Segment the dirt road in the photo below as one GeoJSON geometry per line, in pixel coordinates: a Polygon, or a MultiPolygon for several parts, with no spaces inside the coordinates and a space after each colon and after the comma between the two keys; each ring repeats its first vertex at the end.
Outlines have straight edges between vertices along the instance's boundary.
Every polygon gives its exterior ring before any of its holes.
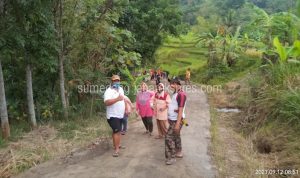
{"type": "Polygon", "coordinates": [[[157,140],[147,135],[143,135],[144,129],[141,121],[132,122],[129,126],[129,130],[126,136],[122,136],[122,145],[125,145],[127,148],[121,151],[120,157],[116,158],[112,157],[112,148],[111,143],[103,144],[91,150],[85,150],[74,153],[70,158],[51,161],[40,165],[18,176],[20,178],[35,178],[39,177],[48,178],[124,178],[212,178],[217,176],[212,165],[210,156],[208,154],[208,148],[210,141],[210,134],[209,130],[210,124],[210,119],[209,108],[205,94],[199,90],[196,92],[187,94],[188,98],[186,113],[190,126],[182,128],[182,136],[184,159],[177,159],[176,165],[166,166],[164,156],[164,140],[157,140]]]}

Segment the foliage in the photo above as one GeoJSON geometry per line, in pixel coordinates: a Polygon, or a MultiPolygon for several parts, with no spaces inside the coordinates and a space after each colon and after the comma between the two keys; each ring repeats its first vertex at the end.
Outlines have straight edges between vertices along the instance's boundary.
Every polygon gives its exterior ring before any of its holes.
{"type": "Polygon", "coordinates": [[[203,3],[204,3],[204,0],[180,0],[180,3],[183,14],[183,21],[191,25],[193,25],[197,24],[197,19],[198,11],[203,3]]]}
{"type": "Polygon", "coordinates": [[[147,60],[152,60],[155,52],[161,44],[166,34],[179,35],[184,29],[181,24],[182,20],[182,12],[179,8],[178,0],[154,0],[150,1],[142,0],[137,0],[135,1],[129,1],[129,4],[127,5],[124,13],[121,17],[118,23],[118,27],[124,28],[128,30],[132,33],[136,40],[135,45],[132,49],[142,55],[144,59],[141,63],[145,64],[147,60]]]}
{"type": "Polygon", "coordinates": [[[206,62],[206,49],[199,51],[199,48],[195,46],[196,36],[194,33],[189,33],[186,35],[182,35],[178,38],[170,36],[166,40],[163,46],[158,49],[155,55],[158,67],[164,71],[169,71],[169,77],[178,76],[184,78],[185,74],[187,68],[190,68],[192,72],[191,76],[193,79],[196,74],[195,70],[196,71],[203,67],[206,62]]]}
{"type": "Polygon", "coordinates": [[[298,35],[297,29],[299,29],[300,27],[300,20],[298,17],[291,13],[281,12],[274,14],[269,15],[266,11],[255,6],[252,6],[255,11],[255,12],[260,15],[250,24],[255,27],[260,27],[256,29],[262,32],[259,32],[264,34],[264,42],[270,47],[272,43],[272,39],[276,36],[278,36],[283,40],[286,42],[291,43],[296,39],[297,39],[298,35]]]}
{"type": "Polygon", "coordinates": [[[225,35],[219,32],[216,36],[210,33],[204,33],[199,35],[197,41],[197,45],[199,46],[203,45],[208,47],[209,56],[208,61],[208,66],[211,67],[217,66],[221,64],[225,65],[226,64],[230,67],[234,65],[238,56],[238,53],[243,49],[240,45],[240,27],[238,27],[235,34],[234,35],[230,35],[230,34],[225,35]]]}
{"type": "Polygon", "coordinates": [[[122,75],[123,75],[126,80],[123,82],[122,83],[124,87],[128,90],[128,95],[132,102],[134,102],[136,97],[135,96],[139,88],[139,86],[144,79],[145,76],[141,75],[140,76],[136,76],[132,75],[130,71],[126,68],[120,70],[122,75]]]}
{"type": "MultiPolygon", "coordinates": [[[[67,101],[74,116],[81,112],[91,114],[104,110],[101,102],[91,103],[95,98],[95,94],[85,93],[78,93],[78,85],[100,85],[109,83],[107,78],[113,74],[117,74],[126,69],[126,76],[133,76],[132,72],[141,66],[142,59],[150,59],[166,34],[177,35],[185,29],[182,25],[182,13],[176,0],[164,1],[160,0],[148,2],[140,0],[136,1],[121,0],[117,1],[103,0],[63,0],[63,11],[62,25],[56,18],[58,10],[58,0],[45,1],[41,0],[13,0],[5,2],[5,16],[0,17],[0,55],[3,68],[8,106],[9,120],[26,120],[28,116],[26,107],[25,84],[25,67],[29,62],[32,66],[33,92],[37,118],[40,123],[61,118],[62,106],[59,97],[59,77],[58,56],[60,44],[58,37],[58,27],[62,26],[63,36],[63,52],[65,71],[65,81],[67,101]],[[92,105],[95,109],[90,109],[92,105]]],[[[131,85],[137,79],[125,76],[125,81],[131,85]]]]}
{"type": "Polygon", "coordinates": [[[295,0],[249,0],[249,2],[251,2],[260,8],[264,9],[265,10],[269,13],[274,13],[286,11],[286,12],[290,10],[294,7],[295,7],[295,0]]]}
{"type": "MultiPolygon", "coordinates": [[[[300,41],[298,40],[296,40],[292,46],[284,46],[280,41],[278,37],[275,37],[273,41],[273,43],[274,49],[271,49],[264,52],[266,53],[270,56],[273,54],[278,55],[280,64],[281,63],[284,63],[289,62],[298,63],[300,62],[296,59],[299,59],[300,55],[300,41]]],[[[272,62],[274,62],[273,60],[272,62]]]]}

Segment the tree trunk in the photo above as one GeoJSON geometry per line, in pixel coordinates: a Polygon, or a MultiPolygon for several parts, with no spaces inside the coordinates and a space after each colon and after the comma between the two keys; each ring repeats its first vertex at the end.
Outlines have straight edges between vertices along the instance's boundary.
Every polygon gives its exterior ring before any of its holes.
{"type": "Polygon", "coordinates": [[[29,117],[31,125],[34,128],[36,128],[37,125],[36,120],[34,104],[33,96],[32,81],[32,76],[31,65],[29,64],[27,64],[26,69],[26,77],[27,91],[27,95],[28,109],[29,117]]]}
{"type": "Polygon", "coordinates": [[[3,14],[4,10],[4,0],[0,0],[0,18],[3,14]]]}
{"type": "Polygon", "coordinates": [[[59,9],[58,22],[59,24],[57,25],[58,29],[58,34],[60,46],[59,55],[59,68],[60,86],[61,100],[63,108],[65,118],[68,118],[68,109],[66,95],[65,86],[64,67],[64,53],[63,34],[63,25],[62,21],[63,11],[63,0],[59,0],[59,9]]]}
{"type": "Polygon", "coordinates": [[[4,80],[2,69],[1,60],[0,61],[0,111],[1,123],[2,135],[3,139],[7,139],[10,135],[10,128],[8,119],[8,115],[6,101],[5,93],[4,80]]]}

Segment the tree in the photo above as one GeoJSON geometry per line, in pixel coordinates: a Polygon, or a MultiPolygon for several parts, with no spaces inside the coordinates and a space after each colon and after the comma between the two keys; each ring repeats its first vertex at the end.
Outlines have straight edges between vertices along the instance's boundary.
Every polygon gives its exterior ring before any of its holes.
{"type": "Polygon", "coordinates": [[[32,80],[32,72],[31,65],[28,61],[28,63],[26,67],[26,84],[27,96],[28,112],[30,120],[31,125],[34,129],[37,125],[35,111],[34,101],[33,97],[32,80]]]}
{"type": "Polygon", "coordinates": [[[213,0],[214,5],[219,9],[218,13],[221,17],[223,17],[221,16],[226,17],[229,11],[232,10],[236,10],[240,8],[245,4],[246,0],[213,0]]]}
{"type": "Polygon", "coordinates": [[[260,8],[264,9],[266,11],[271,14],[273,13],[284,12],[284,11],[286,12],[290,10],[294,7],[295,7],[296,1],[294,0],[249,0],[249,2],[251,2],[260,8]]]}
{"type": "Polygon", "coordinates": [[[233,35],[239,25],[238,23],[238,19],[240,15],[237,13],[239,13],[238,9],[242,8],[244,5],[246,1],[247,0],[213,0],[212,3],[217,7],[218,11],[215,12],[221,17],[222,21],[222,24],[224,27],[226,35],[228,33],[231,35],[233,35]]]}
{"type": "Polygon", "coordinates": [[[67,100],[65,86],[64,64],[64,49],[63,30],[63,0],[57,0],[56,3],[54,10],[54,15],[56,31],[57,31],[57,38],[59,46],[58,58],[59,62],[59,80],[61,101],[65,118],[68,118],[68,113],[67,100]]]}
{"type": "Polygon", "coordinates": [[[55,46],[55,33],[52,17],[52,12],[50,7],[52,7],[51,1],[35,0],[24,1],[20,0],[13,0],[9,2],[11,2],[12,10],[11,14],[14,18],[15,29],[20,36],[14,43],[17,48],[15,52],[21,60],[21,62],[25,69],[26,73],[26,86],[28,114],[31,124],[33,128],[37,126],[35,109],[34,96],[35,91],[33,87],[33,69],[38,69],[42,68],[47,71],[49,66],[52,65],[53,57],[55,46]]]}
{"type": "MultiPolygon", "coordinates": [[[[124,28],[130,31],[133,35],[136,40],[135,46],[133,50],[141,54],[143,58],[149,60],[153,59],[153,56],[156,50],[162,43],[163,39],[167,34],[176,35],[180,34],[184,28],[182,28],[182,12],[179,7],[178,0],[154,0],[150,1],[146,0],[137,0],[135,1],[129,1],[129,3],[126,7],[125,11],[119,20],[118,27],[124,28]]],[[[144,64],[146,61],[145,59],[143,62],[144,64]]]]}
{"type": "Polygon", "coordinates": [[[10,136],[10,128],[8,119],[8,115],[6,102],[5,91],[3,75],[1,62],[1,58],[0,61],[0,112],[1,122],[2,136],[5,140],[6,139],[10,136]]]}
{"type": "MultiPolygon", "coordinates": [[[[5,140],[6,139],[10,136],[10,129],[8,117],[7,107],[5,91],[4,79],[3,75],[2,66],[1,60],[2,62],[1,53],[0,56],[0,116],[1,122],[2,136],[5,140]]],[[[0,26],[0,30],[2,33],[4,28],[3,28],[5,13],[5,7],[4,9],[5,2],[4,0],[0,0],[0,22],[1,22],[0,26]]],[[[3,48],[1,43],[2,39],[0,37],[0,51],[3,48]]]]}
{"type": "Polygon", "coordinates": [[[212,68],[222,64],[222,60],[220,59],[222,55],[221,52],[220,47],[219,47],[222,42],[222,38],[219,34],[215,33],[213,34],[209,32],[208,33],[204,33],[200,34],[197,38],[197,43],[196,41],[197,46],[203,46],[208,48],[208,59],[207,61],[208,67],[212,68]]]}
{"type": "Polygon", "coordinates": [[[272,46],[272,44],[274,36],[278,36],[283,40],[288,43],[293,43],[293,41],[297,39],[298,34],[298,30],[300,27],[300,19],[295,15],[291,13],[283,12],[272,14],[269,15],[266,11],[254,5],[252,7],[254,11],[258,14],[257,18],[252,22],[251,23],[252,27],[255,27],[255,29],[251,28],[250,30],[254,31],[257,30],[261,31],[264,35],[264,42],[270,49],[272,46]]]}
{"type": "Polygon", "coordinates": [[[203,2],[205,1],[201,0],[180,0],[180,7],[183,13],[183,21],[191,25],[196,25],[197,23],[197,17],[199,12],[198,12],[203,2]]]}

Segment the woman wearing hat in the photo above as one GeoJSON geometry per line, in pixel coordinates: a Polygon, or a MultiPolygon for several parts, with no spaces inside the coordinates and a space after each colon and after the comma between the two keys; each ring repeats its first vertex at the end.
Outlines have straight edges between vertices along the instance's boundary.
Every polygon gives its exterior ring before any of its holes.
{"type": "Polygon", "coordinates": [[[157,87],[157,91],[154,96],[153,102],[154,110],[154,114],[156,118],[157,125],[158,131],[158,136],[154,137],[157,139],[160,139],[164,137],[166,135],[168,126],[168,105],[170,104],[171,100],[170,96],[165,90],[164,84],[163,83],[159,83],[157,87]]]}

